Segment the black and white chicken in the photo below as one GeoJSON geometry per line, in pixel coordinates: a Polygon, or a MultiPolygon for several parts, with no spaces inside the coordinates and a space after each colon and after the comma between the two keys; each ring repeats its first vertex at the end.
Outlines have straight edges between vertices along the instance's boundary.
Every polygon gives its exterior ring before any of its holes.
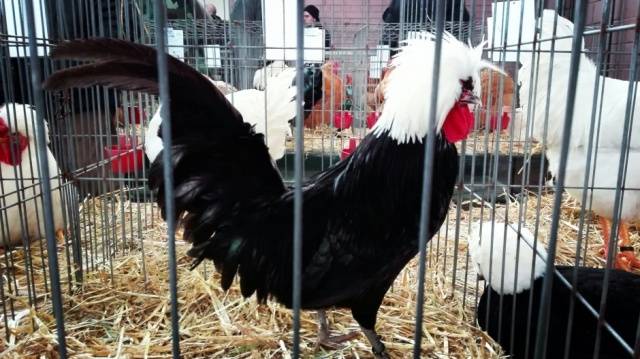
{"type": "MultiPolygon", "coordinates": [[[[515,228],[496,222],[492,231],[492,222],[472,225],[469,241],[469,253],[477,268],[478,274],[486,280],[487,284],[477,307],[477,317],[479,325],[510,354],[515,358],[529,358],[534,356],[537,325],[547,254],[541,242],[534,247],[534,235],[522,226],[519,237],[515,228]]],[[[560,279],[554,278],[551,296],[551,307],[546,358],[564,358],[568,324],[571,323],[571,340],[569,344],[569,358],[590,358],[594,356],[596,332],[598,320],[584,305],[576,299],[573,316],[569,317],[572,292],[560,279]]],[[[619,270],[612,270],[610,274],[607,307],[605,319],[629,346],[633,349],[640,311],[640,276],[619,270]]],[[[604,282],[604,270],[599,268],[556,266],[556,271],[571,283],[574,270],[577,270],[577,291],[594,309],[599,310],[604,282]]],[[[603,327],[599,358],[614,359],[633,358],[609,332],[603,327]]]]}
{"type": "MultiPolygon", "coordinates": [[[[373,130],[349,157],[304,183],[303,208],[302,308],[320,310],[320,338],[332,342],[322,311],[334,307],[349,308],[370,342],[377,357],[388,358],[384,345],[375,331],[376,316],[385,294],[401,270],[418,253],[418,237],[425,145],[428,125],[435,44],[433,35],[425,34],[423,38],[409,41],[392,63],[395,67],[386,89],[384,110],[373,130]]],[[[211,259],[221,274],[221,285],[226,291],[238,274],[242,294],[247,297],[255,293],[260,303],[272,298],[288,307],[292,305],[293,188],[286,186],[270,155],[263,139],[208,79],[187,65],[169,56],[168,61],[173,142],[171,157],[174,179],[176,217],[184,227],[184,239],[193,244],[188,254],[194,258],[194,267],[205,259],[211,259]]],[[[480,93],[480,69],[494,66],[481,59],[482,47],[470,48],[446,33],[443,42],[439,93],[436,110],[437,116],[429,237],[437,231],[445,219],[458,171],[458,157],[454,142],[466,137],[473,127],[473,116],[467,104],[477,101],[480,93]]],[[[51,52],[55,59],[92,60],[89,64],[59,71],[47,79],[43,87],[50,90],[101,85],[127,90],[158,94],[156,50],[150,47],[113,39],[94,39],[61,43],[51,52]]],[[[165,203],[162,155],[153,162],[149,175],[149,182],[165,217],[165,203]]]]}

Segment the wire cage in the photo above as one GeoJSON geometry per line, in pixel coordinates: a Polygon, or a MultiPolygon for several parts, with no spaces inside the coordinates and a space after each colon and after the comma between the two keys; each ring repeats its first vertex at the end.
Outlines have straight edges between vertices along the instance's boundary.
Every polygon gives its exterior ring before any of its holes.
{"type": "MultiPolygon", "coordinates": [[[[350,357],[495,358],[501,357],[640,358],[640,263],[633,254],[640,251],[640,185],[636,168],[640,160],[640,124],[636,119],[640,7],[639,0],[516,0],[380,0],[306,1],[278,0],[0,0],[0,357],[223,357],[227,358],[350,357]],[[387,81],[393,81],[394,57],[406,42],[433,33],[436,44],[449,41],[443,30],[464,44],[483,45],[482,57],[497,67],[481,70],[473,81],[483,105],[474,108],[469,136],[455,143],[457,158],[441,226],[427,236],[437,219],[429,212],[443,190],[431,185],[447,175],[440,171],[436,136],[427,136],[419,144],[423,162],[408,179],[393,166],[371,170],[365,182],[353,186],[363,199],[398,193],[413,181],[421,185],[412,198],[417,205],[410,228],[412,250],[383,293],[374,328],[363,326],[348,309],[332,307],[315,315],[300,297],[309,284],[308,227],[325,231],[324,217],[340,217],[339,223],[358,223],[373,238],[377,229],[404,225],[406,219],[348,202],[311,210],[303,209],[308,190],[376,140],[376,125],[385,111],[387,81]],[[207,259],[191,270],[191,244],[182,240],[188,218],[171,218],[178,195],[173,186],[185,176],[165,151],[151,149],[170,139],[175,127],[200,139],[199,128],[179,128],[188,122],[183,112],[167,111],[175,58],[203,74],[263,137],[290,196],[285,233],[291,234],[292,262],[281,265],[284,277],[291,278],[291,299],[247,300],[238,279],[223,291],[220,272],[207,259]],[[156,94],[93,86],[59,91],[43,90],[43,80],[92,58],[52,59],[52,51],[66,40],[106,37],[146,45],[162,54],[153,65],[156,94]],[[318,22],[303,29],[302,12],[291,11],[312,3],[319,11],[318,22]],[[326,324],[349,339],[336,345],[320,335],[326,324]],[[166,185],[157,193],[149,179],[154,173],[166,185]],[[283,86],[277,78],[288,71],[293,74],[283,86]]],[[[378,253],[376,268],[355,277],[364,283],[395,259],[392,246],[381,253],[373,240],[352,255],[378,253]]],[[[405,84],[408,96],[422,79],[443,78],[453,64],[425,61],[425,69],[405,84]]],[[[447,90],[442,84],[417,94],[425,106],[447,90]]],[[[231,178],[254,164],[245,159],[215,175],[231,178]]],[[[135,57],[114,53],[101,61],[117,61],[121,55],[136,63],[135,57]]],[[[200,87],[179,96],[199,98],[200,87]]],[[[344,268],[337,258],[326,267],[344,268]]],[[[220,156],[235,156],[221,147],[220,156]]]]}

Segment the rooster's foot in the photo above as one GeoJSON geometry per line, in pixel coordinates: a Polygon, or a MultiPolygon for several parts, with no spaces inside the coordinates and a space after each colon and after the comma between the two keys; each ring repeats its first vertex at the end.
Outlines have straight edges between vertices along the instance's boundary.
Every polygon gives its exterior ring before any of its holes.
{"type": "Polygon", "coordinates": [[[319,324],[318,340],[317,345],[332,349],[341,349],[341,344],[347,341],[352,340],[358,337],[358,332],[351,332],[343,335],[331,336],[327,319],[326,314],[324,310],[318,310],[318,326],[319,324]]]}
{"type": "Polygon", "coordinates": [[[382,343],[381,338],[373,329],[369,329],[361,328],[363,332],[369,341],[372,346],[372,351],[376,359],[390,359],[390,357],[386,350],[386,346],[382,343]]]}

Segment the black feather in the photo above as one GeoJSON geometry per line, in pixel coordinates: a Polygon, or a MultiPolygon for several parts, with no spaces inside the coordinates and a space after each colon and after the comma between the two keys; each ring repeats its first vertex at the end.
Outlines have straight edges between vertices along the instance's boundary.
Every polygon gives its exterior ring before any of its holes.
{"type": "Polygon", "coordinates": [[[44,88],[48,90],[67,89],[81,87],[89,87],[97,85],[104,85],[108,87],[113,87],[124,90],[137,91],[145,92],[154,95],[158,94],[157,72],[154,67],[144,64],[133,62],[127,62],[108,61],[104,62],[80,66],[59,71],[50,76],[44,84],[44,88]]]}
{"type": "MultiPolygon", "coordinates": [[[[61,42],[52,50],[51,57],[57,59],[95,60],[95,63],[57,72],[50,76],[44,83],[43,87],[48,90],[61,90],[73,87],[85,87],[100,85],[126,90],[137,90],[153,94],[158,94],[156,49],[147,46],[116,39],[104,38],[96,38],[61,42]],[[124,77],[129,77],[129,82],[125,81],[124,77]]],[[[173,139],[179,142],[182,136],[195,134],[206,135],[211,126],[236,134],[247,132],[240,114],[226,99],[208,78],[186,64],[167,54],[169,74],[170,95],[172,102],[171,117],[182,119],[184,126],[172,126],[178,130],[172,131],[173,139]],[[179,131],[187,126],[189,131],[179,131]]]]}
{"type": "Polygon", "coordinates": [[[220,247],[216,252],[221,253],[226,253],[222,266],[221,277],[221,287],[225,290],[229,289],[238,270],[238,259],[243,248],[243,239],[230,233],[228,236],[220,236],[218,235],[214,236],[213,242],[220,247]]]}
{"type": "Polygon", "coordinates": [[[50,56],[55,59],[90,60],[104,61],[117,60],[130,62],[149,63],[156,61],[156,51],[151,47],[145,46],[141,46],[132,42],[113,38],[92,38],[88,39],[80,39],[72,41],[63,41],[57,44],[51,51],[50,56]]]}
{"type": "Polygon", "coordinates": [[[254,278],[255,278],[255,274],[248,274],[248,273],[241,270],[240,272],[240,276],[242,277],[249,278],[241,281],[240,284],[241,293],[243,297],[250,297],[256,290],[255,283],[250,280],[254,278]]]}

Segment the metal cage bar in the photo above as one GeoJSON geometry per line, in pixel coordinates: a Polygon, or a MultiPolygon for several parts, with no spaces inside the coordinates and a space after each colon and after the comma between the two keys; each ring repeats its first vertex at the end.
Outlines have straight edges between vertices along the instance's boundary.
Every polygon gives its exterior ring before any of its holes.
{"type": "MultiPolygon", "coordinates": [[[[61,358],[66,358],[67,354],[65,330],[64,317],[59,270],[55,239],[54,228],[51,187],[49,181],[43,181],[41,184],[43,195],[44,218],[47,243],[49,266],[49,272],[51,283],[51,299],[53,303],[53,310],[56,321],[57,338],[59,343],[58,350],[61,358]]],[[[36,37],[35,16],[32,2],[26,1],[26,9],[27,23],[29,38],[29,55],[34,67],[31,78],[34,91],[33,95],[36,106],[37,121],[36,132],[38,147],[40,173],[46,178],[50,178],[47,158],[46,137],[44,119],[44,103],[42,92],[39,88],[42,77],[41,70],[39,65],[38,50],[36,42],[36,37]]]]}
{"type": "MultiPolygon", "coordinates": [[[[612,341],[632,357],[640,348],[640,321],[632,341],[610,319],[612,295],[606,295],[615,271],[605,268],[598,304],[580,289],[579,269],[559,272],[556,265],[609,267],[615,262],[623,209],[640,189],[628,182],[634,168],[632,148],[638,121],[635,117],[638,39],[637,3],[605,0],[594,6],[583,1],[535,0],[534,20],[525,8],[509,1],[498,14],[499,2],[487,0],[420,1],[416,0],[346,0],[319,2],[324,27],[331,35],[331,47],[324,48],[323,64],[329,64],[340,85],[322,89],[326,98],[313,108],[321,126],[305,129],[307,115],[302,104],[306,47],[301,10],[296,17],[296,26],[295,61],[283,61],[281,68],[296,70],[296,115],[285,141],[285,156],[275,164],[294,194],[293,223],[292,320],[282,344],[260,346],[265,355],[306,356],[306,316],[301,304],[301,291],[304,287],[303,234],[303,189],[308,179],[336,164],[350,147],[368,134],[368,115],[379,112],[381,104],[370,99],[383,74],[371,75],[388,64],[380,52],[396,53],[402,40],[421,30],[435,33],[439,52],[444,30],[474,44],[487,36],[493,38],[483,54],[508,73],[508,77],[490,75],[482,91],[486,106],[475,111],[474,133],[458,145],[458,179],[444,224],[432,238],[427,238],[433,173],[433,127],[426,141],[421,204],[418,259],[409,264],[387,295],[395,298],[410,288],[409,306],[415,309],[415,318],[403,319],[413,330],[415,340],[381,332],[393,352],[412,349],[413,357],[455,355],[445,351],[462,343],[441,333],[428,333],[430,291],[439,290],[458,305],[466,327],[481,330],[475,325],[484,320],[495,339],[510,337],[513,349],[517,336],[526,337],[526,353],[543,358],[547,345],[551,291],[560,287],[570,295],[562,356],[571,358],[579,316],[587,316],[597,324],[596,349],[612,341]],[[491,239],[491,248],[506,244],[507,233],[514,231],[522,242],[525,230],[533,231],[532,249],[539,255],[548,243],[542,306],[520,308],[522,301],[487,291],[489,282],[476,279],[477,272],[467,245],[474,234],[471,224],[476,220],[491,239]],[[602,142],[612,133],[603,104],[614,79],[627,79],[624,114],[620,151],[614,156],[619,169],[605,186],[597,178],[603,161],[613,162],[612,157],[603,153],[602,142]],[[606,263],[593,255],[601,235],[589,212],[597,212],[597,192],[609,191],[614,212],[606,263]],[[557,147],[563,150],[555,187],[548,183],[550,140],[564,119],[565,133],[557,147]],[[573,160],[569,141],[578,125],[585,125],[584,159],[573,160]],[[586,92],[577,66],[591,58],[595,69],[586,92]],[[569,95],[567,103],[558,104],[556,79],[566,76],[572,81],[560,95],[569,95]],[[586,176],[576,181],[564,172],[564,165],[579,163],[586,176]],[[397,3],[398,21],[385,21],[381,15],[397,3]],[[573,23],[572,35],[562,33],[560,15],[573,23]],[[344,129],[336,118],[352,115],[353,125],[344,129]],[[447,337],[449,348],[433,346],[431,341],[447,337]],[[485,316],[477,315],[482,297],[488,299],[485,316]],[[527,98],[521,98],[520,81],[531,86],[527,98]],[[532,64],[526,73],[518,66],[531,57],[532,64]],[[533,137],[536,126],[544,127],[542,138],[533,137]],[[515,323],[520,309],[526,313],[527,320],[515,323]],[[546,10],[554,10],[555,16],[548,20],[546,10]],[[449,4],[465,5],[454,10],[449,4]],[[577,114],[586,118],[578,123],[577,114]]],[[[122,259],[137,261],[144,286],[156,277],[149,234],[163,225],[148,186],[149,162],[142,152],[150,117],[162,102],[164,148],[170,148],[166,53],[172,54],[231,91],[254,89],[253,76],[261,72],[266,88],[270,83],[269,71],[277,68],[266,55],[265,6],[253,9],[241,0],[216,1],[221,22],[207,13],[205,0],[122,0],[24,1],[9,3],[0,0],[0,90],[5,102],[36,104],[33,116],[17,107],[7,106],[8,121],[25,116],[38,136],[38,147],[28,148],[29,160],[11,170],[11,175],[0,174],[0,238],[7,238],[11,230],[21,232],[16,244],[0,254],[0,326],[4,343],[25,338],[11,330],[31,319],[25,310],[54,313],[61,357],[78,345],[72,341],[64,342],[64,329],[73,333],[76,323],[60,300],[73,297],[100,274],[108,285],[117,285],[122,275],[122,259]],[[50,49],[58,40],[105,35],[153,46],[158,52],[158,77],[164,92],[159,97],[95,88],[74,91],[68,95],[43,93],[34,77],[46,78],[55,71],[78,64],[71,61],[52,61],[40,48],[50,49]],[[51,236],[53,219],[62,210],[65,240],[51,236]],[[48,123],[50,144],[42,146],[41,123],[48,123]],[[47,167],[47,147],[57,160],[58,171],[47,167]],[[179,45],[166,39],[167,28],[181,34],[179,45]],[[117,171],[117,163],[129,163],[130,170],[117,171]],[[47,22],[48,34],[35,30],[47,22]],[[11,23],[21,34],[12,35],[11,23]]],[[[168,280],[171,344],[162,355],[190,355],[190,333],[180,335],[185,309],[176,283],[183,280],[180,241],[175,243],[177,224],[168,203],[167,230],[168,280]]],[[[256,106],[267,143],[271,137],[268,89],[256,106]]],[[[491,258],[489,276],[500,275],[502,289],[517,282],[506,280],[507,266],[492,267],[507,254],[491,258]]],[[[432,91],[425,102],[438,100],[437,81],[446,65],[436,55],[432,91]]],[[[163,159],[167,200],[174,198],[167,150],[163,159]]],[[[195,273],[208,281],[217,280],[212,266],[205,262],[195,273]]],[[[361,343],[339,350],[336,355],[360,355],[361,343]]],[[[216,355],[233,355],[245,349],[219,347],[216,355]]],[[[124,352],[139,344],[135,337],[121,346],[124,352]]],[[[527,294],[530,304],[540,293],[536,289],[527,294]]],[[[494,354],[472,349],[466,355],[494,354]]],[[[236,302],[227,301],[224,308],[235,308],[236,302]]],[[[122,326],[104,325],[117,332],[122,326]]],[[[236,97],[231,93],[228,98],[235,105],[236,97]]],[[[433,125],[435,112],[426,121],[433,125]]]]}
{"type": "MultiPolygon", "coordinates": [[[[173,181],[173,171],[171,157],[172,150],[170,106],[169,81],[165,39],[164,32],[156,32],[156,40],[158,71],[159,95],[162,106],[161,112],[162,124],[162,134],[163,146],[166,150],[162,151],[163,170],[165,198],[165,214],[167,225],[169,268],[169,285],[171,312],[172,338],[172,354],[175,359],[180,358],[180,345],[178,304],[177,295],[177,283],[175,242],[176,220],[173,181]]],[[[165,6],[162,0],[155,0],[155,20],[158,28],[164,29],[165,19],[165,6]]]]}

